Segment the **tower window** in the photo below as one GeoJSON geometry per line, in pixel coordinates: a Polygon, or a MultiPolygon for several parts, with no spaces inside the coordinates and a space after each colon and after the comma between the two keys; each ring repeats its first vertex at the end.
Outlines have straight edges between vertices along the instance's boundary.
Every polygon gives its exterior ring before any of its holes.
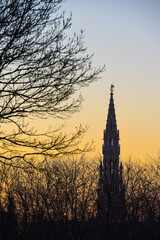
{"type": "Polygon", "coordinates": [[[113,146],[113,138],[110,138],[110,145],[113,146]]]}
{"type": "Polygon", "coordinates": [[[111,160],[110,165],[110,171],[112,175],[113,173],[113,162],[111,160]]]}

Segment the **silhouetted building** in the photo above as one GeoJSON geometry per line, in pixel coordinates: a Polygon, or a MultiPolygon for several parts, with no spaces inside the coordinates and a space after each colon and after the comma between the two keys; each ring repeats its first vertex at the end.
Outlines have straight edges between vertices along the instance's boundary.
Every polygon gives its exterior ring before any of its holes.
{"type": "Polygon", "coordinates": [[[113,93],[114,85],[111,85],[110,98],[106,128],[104,131],[103,157],[103,162],[100,163],[100,173],[98,191],[98,218],[102,220],[106,220],[110,222],[117,222],[121,221],[124,217],[124,206],[125,202],[124,195],[125,194],[123,186],[122,172],[123,170],[122,163],[123,162],[119,163],[120,148],[119,141],[119,131],[117,128],[116,118],[114,104],[113,93]]]}

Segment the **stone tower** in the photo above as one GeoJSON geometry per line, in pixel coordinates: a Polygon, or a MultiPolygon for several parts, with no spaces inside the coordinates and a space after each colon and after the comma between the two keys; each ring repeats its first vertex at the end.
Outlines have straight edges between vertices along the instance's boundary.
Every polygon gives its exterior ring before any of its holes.
{"type": "Polygon", "coordinates": [[[114,85],[111,85],[110,94],[110,99],[107,120],[106,125],[106,129],[104,130],[104,134],[103,153],[103,162],[100,163],[100,173],[98,191],[98,216],[101,218],[105,218],[111,222],[116,222],[120,220],[122,213],[122,203],[124,200],[124,192],[122,175],[123,169],[122,164],[119,163],[120,148],[119,141],[119,130],[117,129],[117,125],[115,111],[113,95],[114,85]]]}

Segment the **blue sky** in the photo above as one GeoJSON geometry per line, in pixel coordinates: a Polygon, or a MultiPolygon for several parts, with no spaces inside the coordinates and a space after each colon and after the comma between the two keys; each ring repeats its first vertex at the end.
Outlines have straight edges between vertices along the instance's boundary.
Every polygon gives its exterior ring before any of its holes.
{"type": "Polygon", "coordinates": [[[63,3],[62,9],[66,11],[66,16],[72,11],[72,27],[71,31],[79,32],[80,28],[85,30],[85,45],[88,49],[88,53],[94,53],[93,66],[106,65],[106,71],[101,75],[102,79],[91,85],[86,89],[82,89],[81,92],[84,98],[83,108],[81,112],[74,115],[67,123],[69,129],[80,124],[89,125],[89,130],[85,137],[86,140],[95,140],[96,151],[101,153],[101,149],[103,134],[103,130],[105,126],[108,108],[109,98],[109,91],[111,83],[115,83],[115,103],[118,127],[120,129],[121,145],[121,154],[122,158],[126,158],[130,156],[142,158],[148,154],[152,156],[156,154],[160,148],[160,90],[160,1],[156,0],[102,0],[98,1],[94,0],[69,0],[63,3]]]}

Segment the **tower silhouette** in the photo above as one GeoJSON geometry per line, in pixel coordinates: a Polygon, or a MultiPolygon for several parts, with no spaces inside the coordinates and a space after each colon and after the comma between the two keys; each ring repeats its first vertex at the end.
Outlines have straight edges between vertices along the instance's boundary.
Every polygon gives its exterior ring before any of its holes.
{"type": "Polygon", "coordinates": [[[102,219],[106,219],[110,222],[116,222],[121,220],[122,216],[122,212],[124,208],[122,205],[124,205],[124,193],[125,195],[123,184],[123,180],[122,176],[123,168],[122,163],[119,163],[120,148],[119,141],[119,129],[118,131],[117,126],[113,96],[114,92],[114,86],[112,83],[110,91],[110,99],[107,120],[106,124],[106,128],[104,131],[104,142],[102,147],[103,155],[103,162],[100,162],[100,171],[98,191],[98,217],[102,219]]]}

